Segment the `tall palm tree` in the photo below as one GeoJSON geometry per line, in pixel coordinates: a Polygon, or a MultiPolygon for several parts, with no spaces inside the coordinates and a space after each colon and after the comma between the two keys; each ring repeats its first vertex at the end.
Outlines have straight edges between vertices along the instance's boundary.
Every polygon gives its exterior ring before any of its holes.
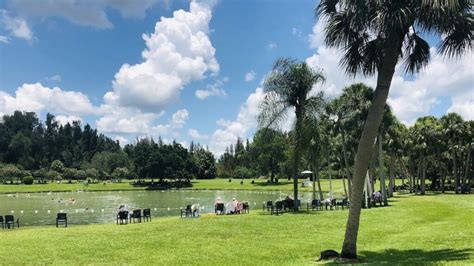
{"type": "Polygon", "coordinates": [[[345,258],[357,258],[356,246],[362,201],[362,195],[365,175],[369,164],[373,145],[380,123],[396,65],[399,61],[404,59],[405,69],[407,73],[416,73],[428,63],[430,58],[430,46],[420,35],[424,33],[443,36],[438,52],[448,56],[459,56],[464,51],[472,48],[472,37],[474,26],[472,0],[426,0],[422,1],[402,0],[368,1],[362,0],[321,0],[316,10],[319,16],[327,22],[325,26],[325,42],[328,47],[340,48],[343,52],[342,64],[348,73],[352,74],[361,73],[366,75],[377,74],[377,84],[374,96],[360,140],[355,159],[351,199],[351,204],[341,256],[345,258]]]}
{"type": "MultiPolygon", "coordinates": [[[[293,167],[294,199],[297,203],[298,195],[298,170],[300,163],[301,155],[305,147],[304,143],[303,124],[309,117],[316,113],[314,110],[319,110],[320,106],[324,104],[322,93],[314,96],[310,96],[310,92],[315,84],[324,82],[325,79],[322,73],[314,70],[304,62],[298,63],[294,60],[286,58],[281,58],[276,61],[272,71],[267,77],[264,82],[265,97],[260,107],[260,113],[258,118],[260,127],[279,126],[290,110],[294,109],[296,117],[294,128],[293,167]]],[[[298,204],[294,204],[294,209],[298,211],[298,204]]]]}

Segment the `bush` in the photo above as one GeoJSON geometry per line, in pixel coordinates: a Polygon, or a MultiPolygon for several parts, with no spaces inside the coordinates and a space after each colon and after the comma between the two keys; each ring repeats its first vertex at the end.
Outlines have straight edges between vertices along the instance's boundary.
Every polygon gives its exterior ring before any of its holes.
{"type": "Polygon", "coordinates": [[[35,179],[31,176],[27,176],[23,178],[23,182],[25,185],[29,185],[33,184],[34,180],[35,179]]]}

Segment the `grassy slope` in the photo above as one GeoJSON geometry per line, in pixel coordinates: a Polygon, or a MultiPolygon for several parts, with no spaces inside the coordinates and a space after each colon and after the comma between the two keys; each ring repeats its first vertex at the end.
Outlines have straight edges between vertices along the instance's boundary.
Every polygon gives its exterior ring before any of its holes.
{"type": "MultiPolygon", "coordinates": [[[[293,214],[289,213],[277,217],[255,210],[251,215],[229,216],[204,216],[198,219],[179,219],[174,217],[157,219],[150,223],[134,224],[121,226],[112,224],[81,226],[72,226],[68,228],[34,227],[0,231],[1,244],[0,255],[4,264],[46,263],[71,264],[103,263],[108,264],[126,263],[141,264],[204,264],[208,265],[237,264],[265,265],[312,264],[322,249],[339,249],[342,243],[347,212],[339,210],[321,212],[293,214]]],[[[473,244],[474,232],[472,225],[474,218],[474,195],[445,195],[411,196],[404,195],[393,198],[391,207],[363,210],[359,240],[359,252],[364,262],[379,264],[383,262],[418,264],[428,262],[444,263],[449,262],[468,264],[474,264],[473,244]]]]}

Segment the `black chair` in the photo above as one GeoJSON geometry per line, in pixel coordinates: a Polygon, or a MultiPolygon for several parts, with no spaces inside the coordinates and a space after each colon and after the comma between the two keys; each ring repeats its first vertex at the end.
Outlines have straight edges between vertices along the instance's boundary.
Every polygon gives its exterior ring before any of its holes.
{"type": "Polygon", "coordinates": [[[120,221],[120,224],[127,224],[128,222],[129,217],[127,216],[129,216],[129,212],[127,211],[120,211],[119,213],[118,211],[117,218],[117,223],[118,225],[120,221]]]}
{"type": "Polygon", "coordinates": [[[323,210],[323,206],[320,200],[318,199],[314,199],[310,202],[312,203],[307,203],[307,209],[308,211],[311,207],[311,210],[323,210]]]}
{"type": "Polygon", "coordinates": [[[13,215],[5,215],[5,227],[9,229],[10,229],[10,225],[11,226],[13,230],[15,224],[16,222],[18,229],[19,227],[19,219],[18,217],[15,221],[15,219],[13,215]]]}
{"type": "Polygon", "coordinates": [[[143,212],[143,220],[146,221],[151,221],[151,212],[150,208],[146,208],[148,209],[144,209],[143,212]]]}
{"type": "Polygon", "coordinates": [[[58,227],[59,223],[61,223],[65,225],[66,228],[68,226],[67,215],[66,213],[57,213],[56,222],[56,227],[58,227]]]}
{"type": "Polygon", "coordinates": [[[242,213],[246,214],[244,213],[247,213],[248,214],[250,210],[250,207],[248,202],[243,202],[242,205],[243,203],[242,213]]]}
{"type": "Polygon", "coordinates": [[[272,201],[267,201],[266,204],[263,204],[263,210],[270,211],[273,207],[274,206],[272,201]]]}
{"type": "Polygon", "coordinates": [[[187,205],[185,209],[181,209],[181,218],[186,217],[191,217],[193,216],[192,205],[187,205]]]}
{"type": "Polygon", "coordinates": [[[276,201],[275,204],[271,210],[271,215],[275,214],[275,215],[279,216],[278,215],[283,213],[284,211],[284,205],[283,201],[276,201]]]}
{"type": "Polygon", "coordinates": [[[133,220],[134,224],[137,220],[140,224],[142,220],[141,209],[136,209],[134,210],[133,211],[131,215],[130,213],[130,222],[132,222],[133,220]]]}
{"type": "Polygon", "coordinates": [[[220,215],[226,214],[225,213],[225,208],[224,203],[217,203],[215,206],[215,214],[220,215]]]}
{"type": "Polygon", "coordinates": [[[0,216],[0,220],[1,228],[4,229],[5,227],[4,217],[2,216],[0,216]]]}
{"type": "Polygon", "coordinates": [[[343,211],[345,206],[346,207],[349,208],[349,202],[347,198],[343,198],[340,202],[337,202],[337,205],[342,207],[341,208],[343,211]]]}

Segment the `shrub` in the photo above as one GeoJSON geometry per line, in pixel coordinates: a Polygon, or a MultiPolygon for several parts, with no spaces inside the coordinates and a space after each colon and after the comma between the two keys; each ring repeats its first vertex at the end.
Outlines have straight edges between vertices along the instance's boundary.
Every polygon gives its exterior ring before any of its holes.
{"type": "Polygon", "coordinates": [[[23,182],[25,185],[29,185],[33,184],[34,180],[35,179],[31,176],[27,176],[23,178],[23,182]]]}

